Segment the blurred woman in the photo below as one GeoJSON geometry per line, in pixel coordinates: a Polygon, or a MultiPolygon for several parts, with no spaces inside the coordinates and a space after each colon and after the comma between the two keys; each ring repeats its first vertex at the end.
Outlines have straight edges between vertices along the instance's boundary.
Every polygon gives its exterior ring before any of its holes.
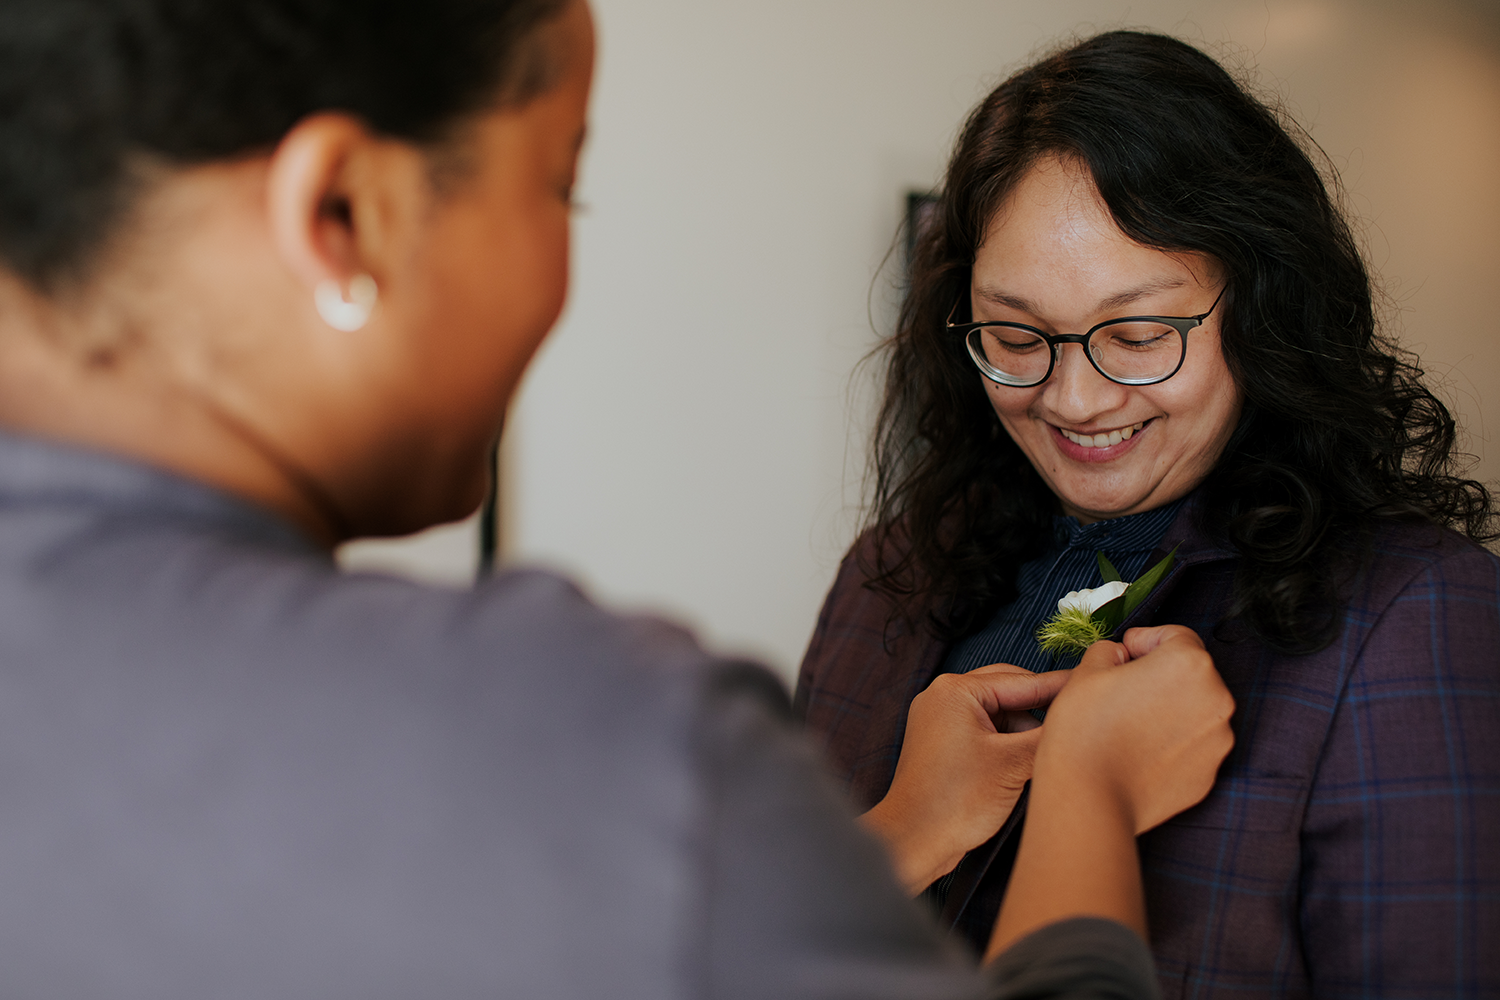
{"type": "Polygon", "coordinates": [[[992,943],[998,959],[983,971],[956,957],[902,896],[874,842],[862,837],[787,724],[785,693],[763,669],[708,657],[679,629],[604,613],[558,577],[503,573],[467,594],[335,571],[329,549],[350,536],[406,533],[474,510],[500,414],[565,297],[570,202],[593,68],[593,24],[582,0],[7,0],[0,9],[0,739],[0,995],[11,998],[721,997],[1151,995],[1133,832],[1200,799],[1229,744],[1230,700],[1197,639],[1183,630],[1142,631],[1099,651],[1068,686],[1002,671],[959,677],[923,701],[909,739],[913,764],[947,761],[945,779],[896,782],[893,816],[969,809],[993,764],[1036,762],[1037,820],[1063,832],[1037,842],[1026,863],[1067,883],[1016,897],[992,943]],[[1051,703],[1052,734],[997,732],[996,719],[1051,703]],[[1069,817],[1082,807],[1104,819],[1084,829],[1069,817]],[[1181,719],[1165,740],[1151,713],[1181,719]]]}
{"type": "MultiPolygon", "coordinates": [[[[908,703],[935,679],[1001,661],[1040,672],[1068,665],[1041,650],[1035,634],[1068,592],[1101,586],[1101,551],[1128,581],[1175,552],[1172,571],[1125,625],[1185,624],[1201,635],[1237,701],[1236,746],[1207,802],[1141,840],[1154,950],[1167,995],[1475,995],[1500,988],[1500,847],[1482,832],[1500,824],[1500,562],[1476,543],[1496,537],[1487,489],[1462,477],[1453,454],[1455,423],[1405,355],[1378,330],[1368,274],[1347,224],[1294,130],[1193,47],[1159,35],[1113,31],[1071,46],[1010,77],[977,106],[956,143],[934,227],[922,237],[888,362],[885,399],[875,437],[876,496],[870,527],[842,565],[801,670],[796,706],[864,808],[880,802],[897,767],[908,703]]],[[[960,931],[981,944],[1007,883],[1004,836],[963,860],[951,854],[928,895],[960,931]]],[[[994,824],[964,838],[971,849],[997,832],[994,824]]]]}

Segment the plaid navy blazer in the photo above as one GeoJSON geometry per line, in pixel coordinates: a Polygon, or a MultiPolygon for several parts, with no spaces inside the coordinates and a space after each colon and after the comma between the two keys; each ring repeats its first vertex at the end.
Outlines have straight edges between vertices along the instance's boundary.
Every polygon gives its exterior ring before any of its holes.
{"type": "MultiPolygon", "coordinates": [[[[1337,640],[1320,652],[1298,656],[1279,655],[1231,626],[1215,630],[1230,604],[1236,557],[1199,531],[1191,502],[1168,530],[1157,557],[1180,544],[1174,570],[1127,625],[1184,624],[1201,635],[1234,697],[1236,744],[1207,800],[1140,839],[1153,947],[1165,997],[1500,997],[1500,560],[1452,532],[1415,524],[1382,527],[1371,564],[1354,583],[1337,640]]],[[[794,704],[860,808],[875,804],[889,788],[911,701],[939,671],[946,645],[891,618],[889,599],[867,587],[855,553],[847,556],[821,614],[801,671],[794,704]]],[[[997,908],[1001,884],[987,904],[997,908]]]]}

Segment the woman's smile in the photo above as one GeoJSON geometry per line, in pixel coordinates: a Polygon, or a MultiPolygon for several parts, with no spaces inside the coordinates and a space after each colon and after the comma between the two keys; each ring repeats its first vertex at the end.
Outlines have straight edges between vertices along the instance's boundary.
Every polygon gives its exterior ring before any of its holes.
{"type": "Polygon", "coordinates": [[[1060,450],[1069,457],[1079,461],[1092,462],[1102,462],[1111,461],[1127,453],[1138,440],[1136,436],[1156,418],[1105,431],[1079,432],[1063,427],[1052,426],[1060,441],[1056,442],[1060,450]]]}

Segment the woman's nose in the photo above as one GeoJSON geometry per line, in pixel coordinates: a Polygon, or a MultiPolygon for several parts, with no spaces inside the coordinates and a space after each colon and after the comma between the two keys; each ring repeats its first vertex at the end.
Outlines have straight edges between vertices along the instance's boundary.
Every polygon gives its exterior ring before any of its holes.
{"type": "Polygon", "coordinates": [[[1127,388],[1106,378],[1095,369],[1086,356],[1083,344],[1064,344],[1057,347],[1058,355],[1052,374],[1043,388],[1043,401],[1065,424],[1084,425],[1099,415],[1118,408],[1125,402],[1127,388]]]}

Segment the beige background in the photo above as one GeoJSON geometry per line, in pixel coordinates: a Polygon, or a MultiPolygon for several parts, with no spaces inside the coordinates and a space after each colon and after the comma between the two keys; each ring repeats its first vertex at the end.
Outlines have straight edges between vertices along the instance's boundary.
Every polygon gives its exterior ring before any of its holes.
{"type": "MultiPolygon", "coordinates": [[[[581,191],[571,306],[529,377],[506,438],[506,537],[510,559],[561,567],[610,602],[661,610],[698,628],[713,645],[762,657],[790,677],[857,516],[870,397],[854,367],[888,326],[894,293],[886,261],[907,189],[934,185],[961,117],[987,89],[1033,54],[1072,34],[1123,26],[1162,29],[1198,43],[1292,110],[1337,166],[1401,339],[1419,355],[1462,420],[1482,479],[1500,479],[1500,13],[1495,0],[1115,2],[932,0],[761,0],[753,4],[683,0],[598,0],[602,56],[581,191]]],[[[459,583],[473,572],[472,522],[403,542],[354,546],[346,560],[459,583]]]]}

